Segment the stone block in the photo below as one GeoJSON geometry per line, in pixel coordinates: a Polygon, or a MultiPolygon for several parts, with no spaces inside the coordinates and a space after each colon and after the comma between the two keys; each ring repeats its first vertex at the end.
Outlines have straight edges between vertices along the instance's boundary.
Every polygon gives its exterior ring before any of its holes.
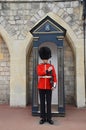
{"type": "Polygon", "coordinates": [[[0,53],[0,60],[3,60],[4,56],[3,58],[3,53],[0,53]]]}
{"type": "Polygon", "coordinates": [[[57,5],[58,7],[63,8],[64,8],[65,4],[62,2],[58,2],[57,5]]]}
{"type": "Polygon", "coordinates": [[[43,10],[39,10],[38,13],[40,17],[43,17],[45,14],[43,10]]]}
{"type": "Polygon", "coordinates": [[[64,3],[65,7],[66,8],[70,8],[71,6],[71,2],[66,2],[64,3]]]}
{"type": "Polygon", "coordinates": [[[79,1],[72,1],[71,4],[72,7],[78,7],[79,5],[79,1]]]}
{"type": "Polygon", "coordinates": [[[73,14],[73,8],[67,8],[68,15],[69,14],[73,14]]]}

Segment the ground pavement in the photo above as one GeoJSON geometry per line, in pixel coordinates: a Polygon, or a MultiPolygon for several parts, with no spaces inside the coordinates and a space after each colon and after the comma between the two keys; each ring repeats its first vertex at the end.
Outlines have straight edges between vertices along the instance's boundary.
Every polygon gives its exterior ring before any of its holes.
{"type": "Polygon", "coordinates": [[[28,106],[24,108],[14,107],[16,108],[12,107],[8,106],[10,105],[0,105],[0,130],[86,130],[86,108],[79,108],[79,109],[73,106],[66,106],[66,113],[65,117],[53,117],[54,123],[54,125],[49,125],[51,124],[46,123],[42,125],[39,124],[39,120],[40,118],[36,116],[32,116],[31,113],[31,106],[28,106]]]}

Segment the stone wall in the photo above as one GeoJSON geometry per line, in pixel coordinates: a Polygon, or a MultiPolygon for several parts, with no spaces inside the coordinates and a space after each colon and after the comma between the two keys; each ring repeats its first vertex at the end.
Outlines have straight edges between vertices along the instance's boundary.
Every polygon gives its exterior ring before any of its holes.
{"type": "Polygon", "coordinates": [[[9,103],[10,95],[10,57],[8,49],[6,44],[3,40],[1,36],[0,37],[0,103],[9,103]]]}
{"type": "Polygon", "coordinates": [[[65,2],[40,2],[32,2],[28,0],[27,1],[26,3],[22,2],[10,2],[4,3],[6,2],[0,2],[0,23],[14,39],[24,39],[26,36],[28,32],[38,21],[39,20],[44,17],[47,13],[51,12],[56,14],[64,20],[72,29],[79,39],[83,37],[83,32],[81,19],[82,13],[82,7],[79,2],[78,0],[77,1],[65,2]]]}
{"type": "Polygon", "coordinates": [[[64,80],[65,94],[66,103],[73,104],[75,104],[75,90],[76,92],[75,87],[75,64],[74,55],[69,43],[67,43],[69,42],[65,40],[64,49],[64,80]]]}

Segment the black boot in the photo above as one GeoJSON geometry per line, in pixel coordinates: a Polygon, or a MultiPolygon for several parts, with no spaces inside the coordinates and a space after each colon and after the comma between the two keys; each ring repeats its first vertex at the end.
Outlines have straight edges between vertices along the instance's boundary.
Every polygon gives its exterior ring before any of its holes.
{"type": "Polygon", "coordinates": [[[46,119],[41,119],[39,122],[39,124],[44,124],[46,121],[46,119]]]}
{"type": "Polygon", "coordinates": [[[54,121],[50,119],[47,119],[47,122],[52,125],[54,124],[54,121]]]}

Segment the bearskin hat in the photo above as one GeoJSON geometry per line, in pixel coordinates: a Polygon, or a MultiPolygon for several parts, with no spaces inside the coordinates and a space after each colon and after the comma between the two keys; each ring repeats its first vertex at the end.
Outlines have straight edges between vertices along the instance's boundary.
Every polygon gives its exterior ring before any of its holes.
{"type": "Polygon", "coordinates": [[[39,55],[42,60],[44,59],[48,59],[51,58],[51,52],[50,48],[46,47],[41,47],[39,50],[39,55]]]}

